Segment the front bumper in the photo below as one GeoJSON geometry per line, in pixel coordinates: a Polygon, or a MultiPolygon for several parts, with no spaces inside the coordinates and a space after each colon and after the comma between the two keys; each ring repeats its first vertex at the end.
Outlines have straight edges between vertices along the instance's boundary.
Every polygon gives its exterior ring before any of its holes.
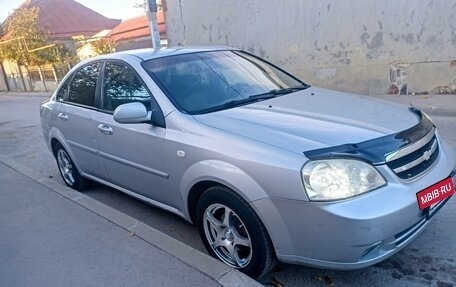
{"type": "MultiPolygon", "coordinates": [[[[421,178],[412,182],[406,182],[399,179],[389,168],[384,165],[376,167],[388,180],[387,186],[352,199],[328,203],[266,198],[255,202],[255,208],[265,224],[270,234],[275,247],[277,256],[280,261],[333,269],[356,269],[372,265],[385,259],[397,252],[414,239],[425,227],[430,222],[425,213],[419,209],[416,197],[417,192],[442,180],[450,175],[456,180],[454,154],[450,149],[443,147],[435,166],[421,178]]],[[[445,204],[446,200],[432,209],[436,211],[445,204]]]]}

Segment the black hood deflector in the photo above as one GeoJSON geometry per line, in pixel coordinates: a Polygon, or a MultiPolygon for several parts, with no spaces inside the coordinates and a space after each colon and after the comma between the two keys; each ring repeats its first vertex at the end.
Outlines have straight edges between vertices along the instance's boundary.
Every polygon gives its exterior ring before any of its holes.
{"type": "Polygon", "coordinates": [[[419,123],[416,125],[406,130],[393,134],[370,140],[357,143],[345,144],[327,148],[313,150],[304,152],[305,156],[312,160],[334,158],[354,158],[366,161],[372,164],[377,165],[385,163],[385,159],[386,155],[402,148],[420,139],[430,132],[434,125],[428,117],[422,114],[422,112],[412,107],[410,111],[416,114],[419,118],[419,123]]]}

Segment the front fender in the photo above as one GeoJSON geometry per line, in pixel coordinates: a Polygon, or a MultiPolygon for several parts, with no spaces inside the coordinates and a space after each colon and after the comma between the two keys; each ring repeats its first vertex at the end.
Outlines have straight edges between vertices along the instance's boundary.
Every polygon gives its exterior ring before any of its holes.
{"type": "MultiPolygon", "coordinates": [[[[184,173],[180,185],[180,189],[182,193],[183,202],[187,202],[188,195],[192,187],[199,182],[204,181],[213,181],[225,185],[243,197],[251,206],[260,218],[268,231],[276,252],[282,251],[288,251],[286,246],[291,246],[291,240],[282,218],[274,205],[267,195],[265,190],[251,177],[241,169],[229,163],[217,160],[206,160],[194,164],[184,173]],[[272,232],[273,225],[279,232],[272,232]],[[247,195],[244,191],[249,190],[247,195]]],[[[189,211],[186,203],[183,212],[188,219],[190,219],[189,211]]]]}
{"type": "MultiPolygon", "coordinates": [[[[265,190],[251,177],[241,169],[229,163],[218,160],[205,160],[196,163],[189,167],[183,175],[180,184],[180,189],[183,202],[187,202],[188,195],[192,187],[199,182],[204,181],[212,181],[217,182],[228,187],[240,195],[249,203],[267,197],[265,190]],[[248,190],[248,194],[244,193],[248,190]]],[[[184,214],[190,219],[188,207],[185,203],[184,208],[184,214]]]]}

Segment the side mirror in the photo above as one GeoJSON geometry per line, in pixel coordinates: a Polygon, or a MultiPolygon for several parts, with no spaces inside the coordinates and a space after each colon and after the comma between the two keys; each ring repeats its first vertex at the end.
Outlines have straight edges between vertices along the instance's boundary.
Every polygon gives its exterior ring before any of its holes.
{"type": "Polygon", "coordinates": [[[122,104],[116,108],[114,112],[113,117],[116,122],[128,124],[142,123],[151,121],[152,112],[148,112],[144,104],[137,102],[122,104]]]}

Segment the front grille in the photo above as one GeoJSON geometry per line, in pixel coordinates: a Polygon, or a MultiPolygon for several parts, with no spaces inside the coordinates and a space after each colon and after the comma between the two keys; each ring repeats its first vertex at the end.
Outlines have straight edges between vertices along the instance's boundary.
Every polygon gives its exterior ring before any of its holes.
{"type": "Polygon", "coordinates": [[[438,141],[435,134],[435,127],[431,131],[422,138],[417,141],[406,146],[405,147],[386,156],[386,162],[388,167],[392,169],[397,176],[403,179],[409,179],[419,175],[428,169],[438,159],[439,149],[438,141]]]}

